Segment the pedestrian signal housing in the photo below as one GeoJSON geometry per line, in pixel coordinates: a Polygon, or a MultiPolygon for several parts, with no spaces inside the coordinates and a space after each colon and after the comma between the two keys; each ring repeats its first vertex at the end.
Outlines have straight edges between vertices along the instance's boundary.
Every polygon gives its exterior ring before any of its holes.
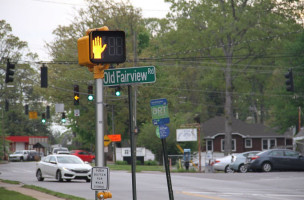
{"type": "Polygon", "coordinates": [[[107,31],[95,30],[88,33],[88,35],[78,39],[78,57],[80,65],[88,66],[92,66],[95,64],[119,63],[125,62],[126,58],[125,31],[107,31]]]}

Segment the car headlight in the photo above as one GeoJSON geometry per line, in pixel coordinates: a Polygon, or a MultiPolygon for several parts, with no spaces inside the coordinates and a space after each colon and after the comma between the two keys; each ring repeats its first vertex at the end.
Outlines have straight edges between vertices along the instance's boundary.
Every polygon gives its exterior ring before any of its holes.
{"type": "Polygon", "coordinates": [[[71,171],[71,169],[63,167],[62,169],[66,171],[71,171]]]}

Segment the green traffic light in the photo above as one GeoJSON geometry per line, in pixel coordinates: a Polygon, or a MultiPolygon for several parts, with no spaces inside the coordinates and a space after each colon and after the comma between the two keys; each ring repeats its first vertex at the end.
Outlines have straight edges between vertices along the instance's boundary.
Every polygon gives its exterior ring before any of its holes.
{"type": "Polygon", "coordinates": [[[61,119],[61,122],[64,123],[66,122],[66,119],[61,119]]]}
{"type": "Polygon", "coordinates": [[[89,101],[93,101],[94,100],[94,96],[92,95],[88,95],[88,99],[89,101]]]}
{"type": "Polygon", "coordinates": [[[46,119],[42,119],[41,121],[42,123],[46,123],[46,119]]]}
{"type": "Polygon", "coordinates": [[[116,91],[115,94],[116,96],[120,96],[121,94],[121,92],[120,91],[116,91]]]}

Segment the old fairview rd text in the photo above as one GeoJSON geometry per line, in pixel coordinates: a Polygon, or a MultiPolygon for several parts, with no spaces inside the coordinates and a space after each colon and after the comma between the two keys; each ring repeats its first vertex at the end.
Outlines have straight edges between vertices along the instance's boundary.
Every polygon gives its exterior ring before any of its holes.
{"type": "Polygon", "coordinates": [[[109,69],[104,71],[104,85],[107,86],[111,86],[127,84],[133,84],[148,83],[152,83],[156,81],[156,76],[155,67],[153,66],[147,66],[143,67],[124,68],[114,69],[109,69]]]}

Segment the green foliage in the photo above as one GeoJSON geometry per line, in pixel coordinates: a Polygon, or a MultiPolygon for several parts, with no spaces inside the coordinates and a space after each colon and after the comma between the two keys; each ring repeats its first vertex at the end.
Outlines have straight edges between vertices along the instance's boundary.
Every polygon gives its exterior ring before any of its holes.
{"type": "Polygon", "coordinates": [[[10,200],[36,200],[36,199],[26,195],[24,195],[18,192],[8,190],[4,189],[6,188],[0,187],[0,197],[1,199],[10,200]]]}
{"type": "Polygon", "coordinates": [[[146,161],[145,160],[144,165],[152,165],[153,166],[158,165],[157,161],[153,160],[148,160],[150,161],[146,161]]]}
{"type": "MultiPolygon", "coordinates": [[[[93,74],[85,67],[77,66],[77,39],[83,36],[88,29],[107,26],[112,30],[124,30],[126,34],[127,62],[120,65],[119,68],[138,66],[156,66],[156,83],[137,85],[136,107],[137,125],[140,131],[137,136],[136,145],[145,147],[153,152],[160,164],[163,156],[161,140],[156,137],[155,128],[151,121],[150,103],[152,99],[166,98],[168,101],[170,121],[170,134],[166,141],[168,154],[176,155],[180,153],[176,146],[176,129],[195,123],[193,117],[198,114],[202,122],[214,116],[229,114],[244,120],[251,119],[252,122],[275,126],[282,132],[295,123],[297,116],[297,107],[302,106],[302,101],[304,82],[301,77],[304,43],[303,29],[296,21],[300,19],[297,13],[303,9],[299,6],[295,6],[289,1],[282,1],[280,6],[271,0],[261,1],[209,1],[167,0],[171,5],[169,16],[164,19],[143,19],[141,12],[128,3],[114,3],[110,1],[87,0],[88,6],[78,10],[70,25],[57,27],[53,32],[55,39],[46,45],[55,62],[48,65],[49,89],[39,87],[39,68],[26,64],[17,66],[16,77],[14,81],[15,89],[0,87],[2,96],[10,99],[10,111],[4,115],[5,121],[3,129],[8,135],[48,135],[54,140],[73,136],[73,147],[95,150],[96,119],[95,100],[90,103],[87,99],[87,85],[94,83],[93,74]],[[30,110],[37,110],[39,115],[45,111],[45,102],[51,105],[52,118],[44,126],[39,120],[30,120],[24,115],[23,105],[31,101],[30,110]],[[59,123],[61,115],[54,112],[55,103],[64,103],[68,122],[63,125],[69,130],[64,133],[51,133],[49,126],[51,122],[59,123]],[[285,91],[284,74],[290,66],[294,68],[295,78],[296,98],[285,91]],[[80,86],[80,106],[73,106],[73,87],[76,84],[80,86]],[[80,116],[74,117],[74,109],[80,109],[80,116]],[[138,55],[134,55],[135,45],[138,55]],[[137,56],[138,62],[132,62],[137,56]]],[[[128,91],[127,86],[122,86],[122,96],[115,97],[113,88],[104,88],[104,97],[105,111],[104,115],[105,133],[122,134],[122,141],[118,146],[130,146],[129,113],[128,91]]],[[[9,52],[3,51],[5,56],[15,60],[21,59],[20,49],[26,48],[27,44],[11,34],[11,27],[4,21],[0,21],[0,47],[10,45],[9,52]]],[[[193,152],[198,150],[196,141],[179,144],[184,148],[190,148],[193,152]]],[[[5,61],[1,60],[1,68],[5,68],[5,61]]],[[[28,54],[34,60],[35,54],[28,54]]]]}
{"type": "Polygon", "coordinates": [[[118,165],[127,165],[127,161],[116,161],[115,164],[118,165]]]}

